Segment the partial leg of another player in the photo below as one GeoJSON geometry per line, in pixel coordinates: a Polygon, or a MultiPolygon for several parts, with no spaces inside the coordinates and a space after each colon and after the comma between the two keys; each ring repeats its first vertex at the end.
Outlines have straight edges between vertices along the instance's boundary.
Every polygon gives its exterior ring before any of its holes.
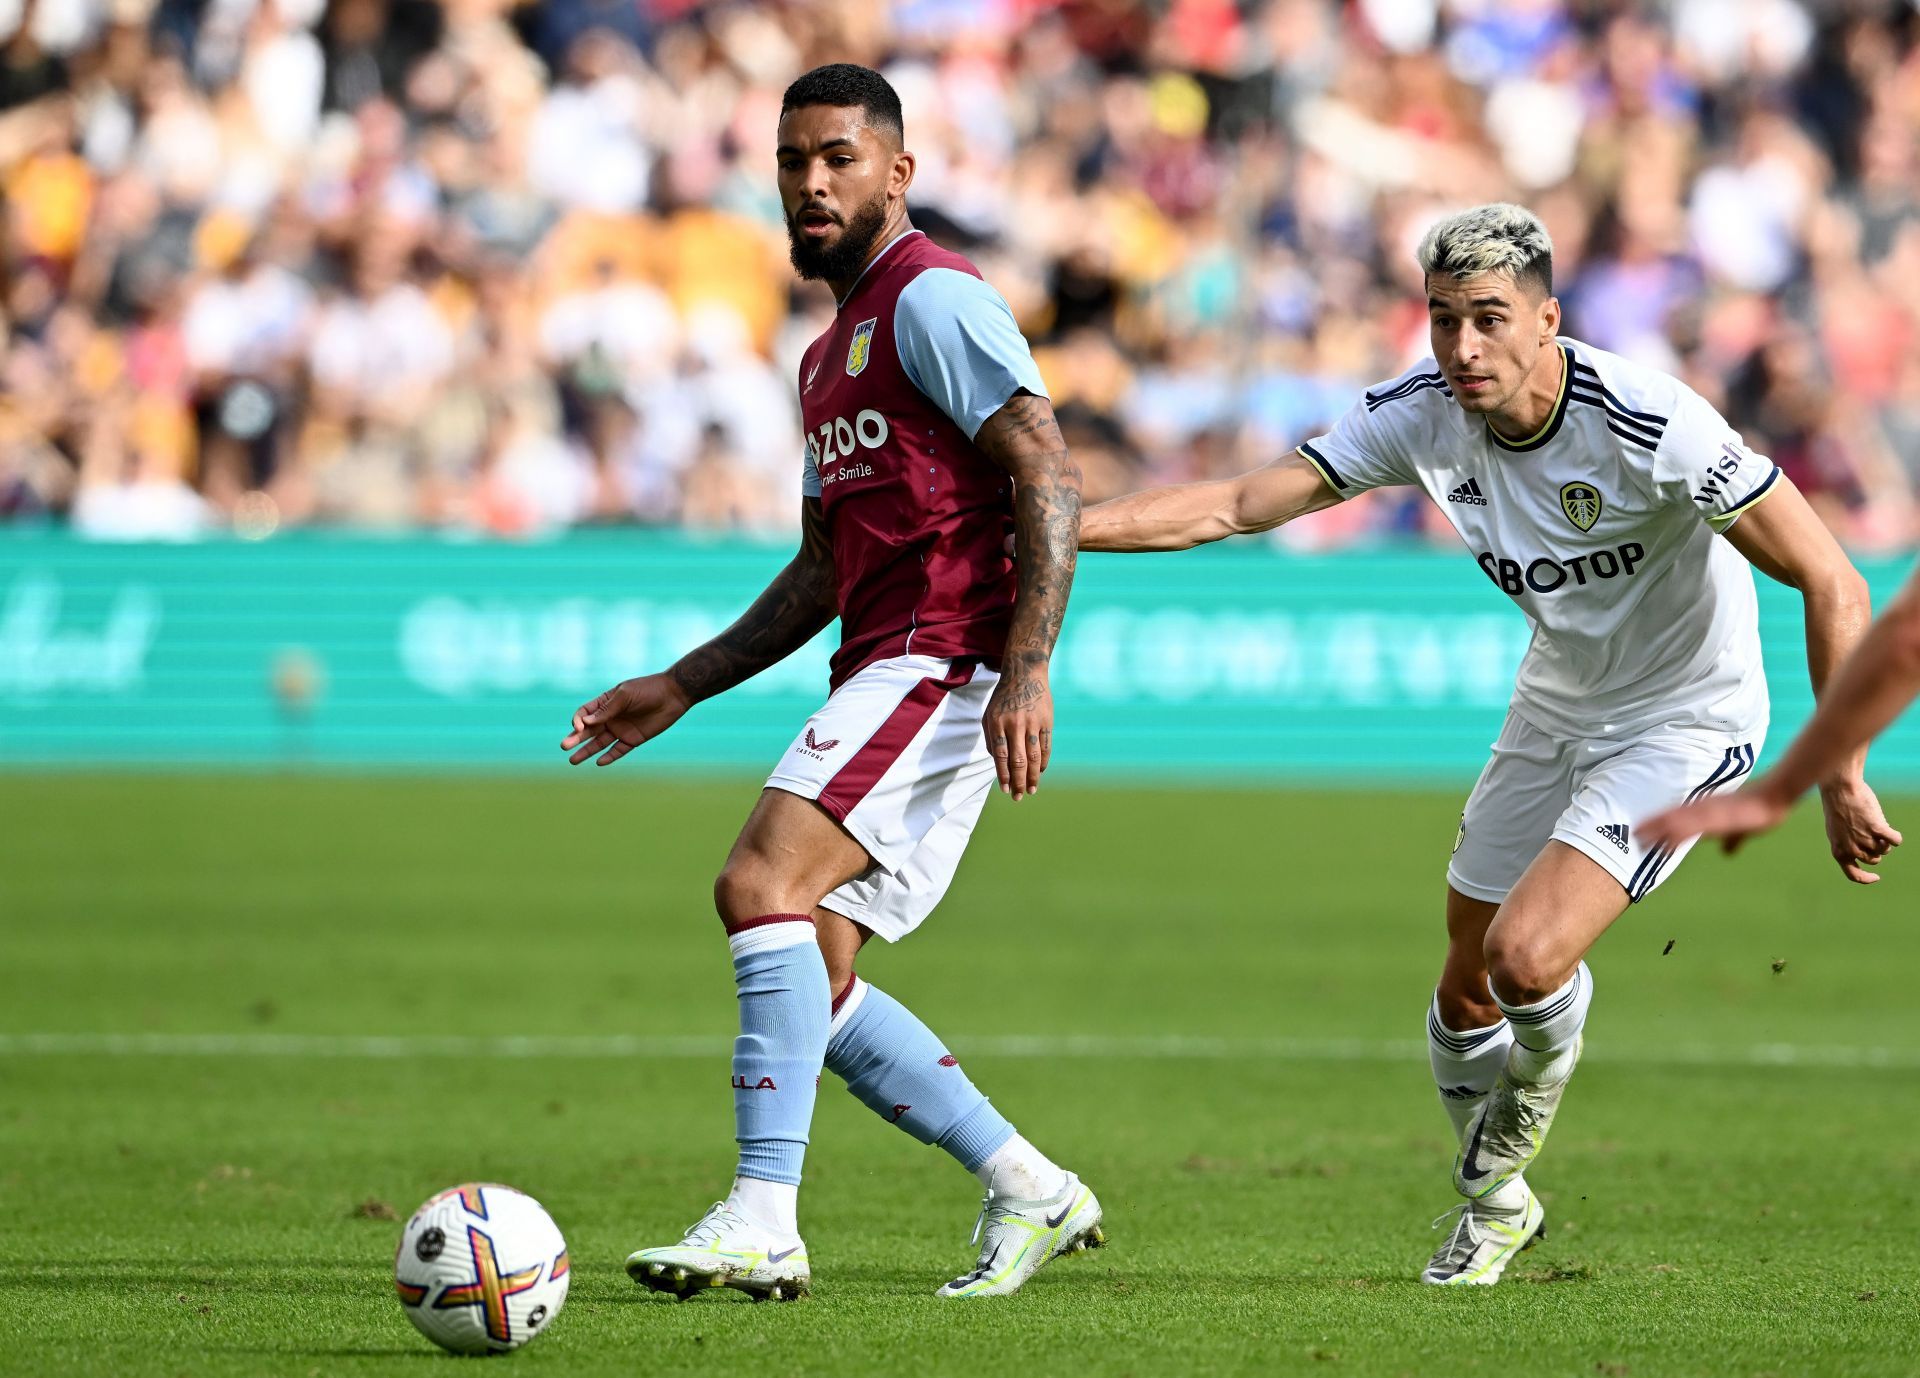
{"type": "Polygon", "coordinates": [[[729,1286],[759,1298],[790,1299],[810,1290],[810,1263],[797,1227],[797,1194],[830,1023],[831,989],[812,915],[823,896],[871,866],[866,851],[814,803],[771,788],[762,794],[716,884],[716,906],[728,934],[739,1004],[740,1030],[731,1064],[739,1163],[730,1195],[707,1212],[676,1245],[638,1250],[625,1263],[630,1277],[655,1290],[684,1295],[706,1287],[729,1286]]]}

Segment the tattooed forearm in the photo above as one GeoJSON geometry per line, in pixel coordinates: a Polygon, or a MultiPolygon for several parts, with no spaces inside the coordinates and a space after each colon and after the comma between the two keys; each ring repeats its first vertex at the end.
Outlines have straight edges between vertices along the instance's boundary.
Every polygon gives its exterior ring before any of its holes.
{"type": "Polygon", "coordinates": [[[1060,633],[1076,564],[1081,512],[1081,474],[1067,450],[1048,400],[1021,392],[982,426],[975,443],[1014,478],[1018,590],[1005,658],[1010,669],[1045,667],[1060,633]]]}
{"type": "Polygon", "coordinates": [[[1015,613],[1008,640],[1007,659],[1022,665],[1043,664],[1050,658],[1062,626],[1076,564],[1081,503],[1079,475],[1063,452],[1061,470],[1020,483],[1016,491],[1016,525],[1019,571],[1015,613]]]}
{"type": "Polygon", "coordinates": [[[831,622],[837,611],[837,592],[834,567],[817,499],[806,499],[801,550],[739,619],[719,635],[681,658],[668,672],[694,703],[736,686],[801,648],[831,622]]]}

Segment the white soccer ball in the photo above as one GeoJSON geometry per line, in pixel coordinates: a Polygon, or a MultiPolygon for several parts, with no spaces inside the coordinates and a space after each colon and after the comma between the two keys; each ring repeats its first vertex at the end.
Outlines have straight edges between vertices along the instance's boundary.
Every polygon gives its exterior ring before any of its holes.
{"type": "Polygon", "coordinates": [[[416,1328],[440,1346],[459,1354],[498,1353],[518,1348],[552,1325],[566,1298],[571,1276],[566,1246],[557,1225],[536,1200],[510,1187],[489,1183],[470,1183],[438,1193],[419,1208],[404,1228],[395,1262],[395,1282],[401,1306],[416,1328]]]}

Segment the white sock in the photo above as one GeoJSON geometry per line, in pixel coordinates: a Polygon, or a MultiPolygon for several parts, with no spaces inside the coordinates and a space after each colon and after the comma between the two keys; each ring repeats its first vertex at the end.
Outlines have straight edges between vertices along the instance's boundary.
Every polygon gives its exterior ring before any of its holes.
{"type": "Polygon", "coordinates": [[[1495,995],[1496,1001],[1512,1027],[1514,1043],[1507,1066],[1509,1075],[1516,1083],[1528,1085],[1549,1084],[1570,1072],[1570,1060],[1566,1056],[1575,1046],[1591,1005],[1593,990],[1590,970],[1583,961],[1565,984],[1542,1000],[1530,1005],[1512,1005],[1495,995]]]}
{"type": "Polygon", "coordinates": [[[736,1176],[727,1200],[728,1207],[752,1222],[780,1236],[790,1238],[797,1237],[797,1185],[736,1176]]]}
{"type": "Polygon", "coordinates": [[[1503,1019],[1485,1028],[1466,1030],[1450,1030],[1441,1019],[1437,992],[1430,1006],[1427,1030],[1430,1062],[1441,1102],[1454,1127],[1456,1144],[1463,1141],[1467,1125],[1506,1064],[1513,1039],[1510,1025],[1503,1019]]]}
{"type": "Polygon", "coordinates": [[[1057,1197],[1067,1184],[1067,1173],[1051,1161],[1020,1134],[1016,1134],[984,1161],[975,1171],[982,1184],[998,1195],[1018,1200],[1044,1201],[1057,1197]]]}
{"type": "Polygon", "coordinates": [[[1478,1212],[1505,1215],[1517,1214],[1524,1209],[1529,1193],[1523,1178],[1517,1176],[1474,1201],[1473,1208],[1478,1212]]]}

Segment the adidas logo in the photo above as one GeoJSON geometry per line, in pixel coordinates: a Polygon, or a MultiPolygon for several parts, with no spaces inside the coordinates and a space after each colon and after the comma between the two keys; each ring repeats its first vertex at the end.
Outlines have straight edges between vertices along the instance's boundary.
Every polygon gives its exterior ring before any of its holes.
{"type": "Polygon", "coordinates": [[[1628,826],[1620,824],[1598,825],[1596,832],[1614,845],[1624,854],[1630,851],[1628,826]]]}
{"type": "Polygon", "coordinates": [[[1485,507],[1489,505],[1475,478],[1470,479],[1447,494],[1447,501],[1451,502],[1485,507]]]}

